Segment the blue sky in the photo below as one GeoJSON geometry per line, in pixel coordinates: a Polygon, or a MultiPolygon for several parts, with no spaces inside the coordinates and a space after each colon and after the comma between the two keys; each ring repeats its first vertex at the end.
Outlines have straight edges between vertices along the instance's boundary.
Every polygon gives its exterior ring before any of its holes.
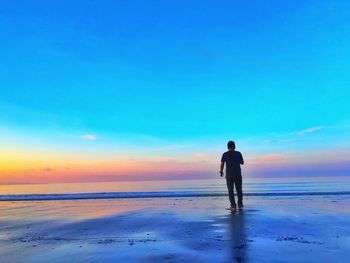
{"type": "Polygon", "coordinates": [[[176,160],[197,152],[218,153],[224,149],[227,139],[234,139],[250,156],[305,152],[310,151],[314,156],[323,151],[339,151],[347,153],[350,121],[348,101],[350,97],[350,54],[349,44],[350,37],[349,1],[343,1],[161,1],[18,1],[1,1],[0,18],[1,41],[0,46],[0,134],[4,139],[2,144],[11,147],[27,148],[46,147],[54,151],[69,152],[73,148],[85,154],[87,149],[92,156],[102,153],[109,158],[115,154],[133,157],[137,149],[156,158],[170,156],[176,160]],[[93,135],[97,140],[83,140],[83,135],[93,135]]]}

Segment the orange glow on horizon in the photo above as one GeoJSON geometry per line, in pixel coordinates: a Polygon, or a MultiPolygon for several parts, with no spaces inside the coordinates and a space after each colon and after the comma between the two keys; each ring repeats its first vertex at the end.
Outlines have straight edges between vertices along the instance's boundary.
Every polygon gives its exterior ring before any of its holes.
{"type": "MultiPolygon", "coordinates": [[[[94,152],[86,153],[69,153],[56,152],[45,149],[0,149],[0,184],[45,183],[78,182],[131,180],[142,180],[146,178],[165,179],[188,178],[194,177],[199,178],[211,176],[214,178],[218,172],[220,160],[219,156],[208,154],[190,154],[174,157],[147,157],[133,156],[133,158],[124,158],[108,155],[99,155],[94,152]]],[[[328,152],[307,153],[273,153],[250,156],[245,156],[245,164],[243,168],[245,176],[263,174],[268,175],[272,172],[277,170],[282,172],[295,169],[313,169],[323,167],[333,171],[345,165],[348,158],[347,152],[338,151],[336,156],[329,156],[328,152]]]]}
{"type": "Polygon", "coordinates": [[[164,176],[182,173],[187,173],[204,171],[210,169],[211,165],[202,161],[193,159],[185,160],[177,160],[169,158],[153,158],[127,159],[107,157],[105,160],[97,159],[81,156],[70,156],[48,152],[37,152],[33,151],[33,153],[26,151],[6,151],[2,150],[0,153],[0,184],[23,183],[39,183],[85,181],[97,181],[109,178],[121,179],[125,180],[127,176],[138,176],[141,180],[144,175],[154,174],[157,175],[163,174],[164,176]]]}

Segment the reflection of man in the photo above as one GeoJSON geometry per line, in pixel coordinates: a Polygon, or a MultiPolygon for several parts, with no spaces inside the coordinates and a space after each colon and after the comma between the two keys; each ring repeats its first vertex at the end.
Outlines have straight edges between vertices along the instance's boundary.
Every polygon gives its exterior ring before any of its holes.
{"type": "Polygon", "coordinates": [[[244,165],[244,161],[242,155],[239,151],[235,151],[235,144],[233,141],[229,141],[227,144],[228,151],[223,154],[222,156],[220,168],[220,175],[223,176],[223,169],[226,162],[226,181],[229,194],[229,198],[231,205],[231,211],[236,211],[236,204],[234,194],[234,186],[235,186],[238,198],[238,207],[240,210],[243,206],[242,180],[241,169],[240,165],[244,165]]]}

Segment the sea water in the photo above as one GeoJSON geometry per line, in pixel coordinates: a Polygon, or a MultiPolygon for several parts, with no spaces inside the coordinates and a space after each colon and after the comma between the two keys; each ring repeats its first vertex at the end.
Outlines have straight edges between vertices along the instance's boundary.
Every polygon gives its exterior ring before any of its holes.
{"type": "MultiPolygon", "coordinates": [[[[117,198],[173,197],[206,196],[221,196],[227,194],[226,183],[225,179],[220,177],[215,179],[187,180],[138,181],[126,182],[95,182],[73,183],[47,184],[34,184],[0,185],[0,201],[33,200],[53,200],[86,199],[117,198]]],[[[302,178],[298,177],[278,178],[247,178],[243,177],[243,191],[246,196],[267,196],[279,195],[283,196],[304,195],[331,195],[350,194],[350,177],[343,176],[341,177],[306,177],[302,178]]]]}

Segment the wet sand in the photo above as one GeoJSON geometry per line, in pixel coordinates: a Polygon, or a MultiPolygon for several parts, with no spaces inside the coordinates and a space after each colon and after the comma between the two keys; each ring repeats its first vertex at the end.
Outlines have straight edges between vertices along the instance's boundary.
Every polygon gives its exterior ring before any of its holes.
{"type": "Polygon", "coordinates": [[[120,199],[98,200],[0,202],[0,262],[176,262],[335,262],[347,262],[350,256],[350,195],[342,196],[282,197],[246,197],[244,210],[233,215],[225,209],[228,203],[226,197],[120,199]]]}

